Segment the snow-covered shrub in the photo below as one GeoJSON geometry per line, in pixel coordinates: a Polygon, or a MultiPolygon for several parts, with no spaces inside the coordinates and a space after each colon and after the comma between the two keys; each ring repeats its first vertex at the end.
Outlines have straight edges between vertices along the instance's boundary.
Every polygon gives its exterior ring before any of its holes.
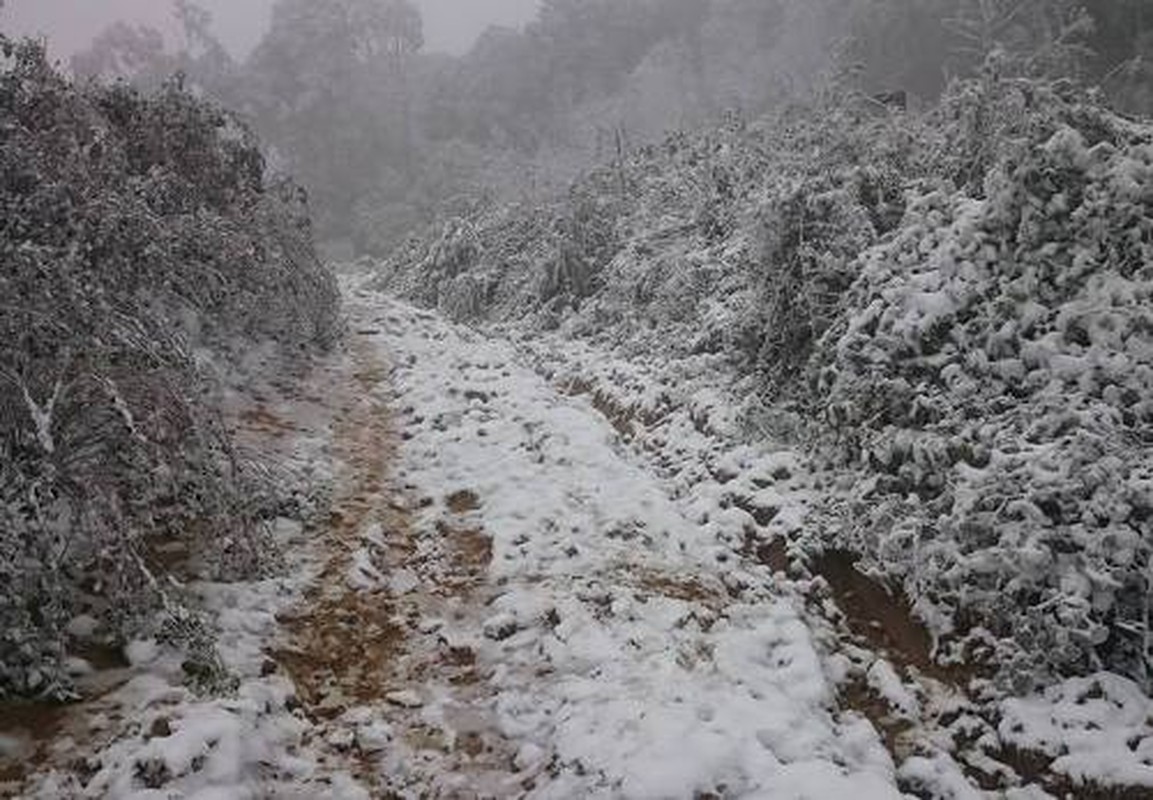
{"type": "Polygon", "coordinates": [[[291,187],[268,183],[258,145],[236,120],[173,85],[150,97],[124,86],[77,86],[53,69],[39,44],[0,39],[0,397],[0,694],[61,696],[69,690],[58,666],[68,644],[67,623],[82,613],[101,620],[106,640],[120,642],[157,603],[174,552],[206,574],[250,572],[262,558],[249,477],[238,464],[216,406],[214,372],[232,368],[255,342],[270,342],[287,364],[336,336],[337,288],[314,256],[307,221],[291,187]]]}
{"type": "Polygon", "coordinates": [[[816,108],[791,110],[753,125],[730,113],[714,128],[697,133],[673,132],[657,143],[644,145],[580,177],[564,195],[538,209],[480,203],[474,212],[436,227],[424,242],[397,252],[384,267],[383,284],[423,304],[438,307],[461,319],[499,321],[528,318],[547,328],[564,324],[642,352],[653,347],[678,354],[717,353],[775,383],[794,382],[813,345],[830,322],[853,275],[848,269],[858,254],[896,224],[903,209],[903,184],[912,165],[915,137],[897,117],[830,101],[816,108]]]}
{"type": "Polygon", "coordinates": [[[948,163],[989,164],[978,187],[970,170],[955,172],[956,183],[914,196],[902,225],[891,239],[862,254],[844,318],[827,338],[815,369],[825,408],[825,420],[845,455],[872,475],[860,488],[852,516],[859,521],[838,531],[836,543],[864,552],[908,589],[941,635],[941,657],[986,661],[1019,686],[1058,673],[1083,674],[1104,667],[1148,681],[1153,533],[1153,151],[1153,127],[1131,123],[1067,92],[1033,82],[987,82],[965,86],[940,112],[946,120],[956,108],[977,111],[986,121],[976,128],[966,112],[943,130],[957,153],[948,163]]]}
{"type": "Polygon", "coordinates": [[[553,328],[592,339],[621,358],[706,359],[760,390],[759,404],[810,415],[814,436],[859,473],[850,503],[835,506],[822,544],[856,551],[905,588],[940,639],[940,658],[986,665],[1010,683],[1107,668],[1147,679],[1151,566],[1151,308],[1153,127],[1113,115],[1070,85],[1011,78],[994,57],[979,79],[956,84],[940,104],[922,115],[893,113],[837,87],[813,109],[792,109],[751,125],[732,115],[710,131],[671,134],[579,179],[569,194],[540,209],[483,207],[468,218],[475,246],[449,283],[437,280],[426,244],[398,255],[385,267],[386,285],[471,320],[553,328]],[[592,271],[549,277],[573,220],[585,212],[597,227],[592,271]]]}
{"type": "Polygon", "coordinates": [[[772,393],[779,396],[796,388],[794,380],[839,312],[842,296],[856,277],[856,257],[897,225],[904,211],[904,186],[915,174],[914,122],[888,114],[868,114],[858,108],[859,98],[833,95],[815,110],[787,118],[773,131],[792,157],[789,173],[772,175],[760,204],[761,260],[755,276],[762,313],[757,321],[759,349],[749,361],[766,379],[772,393]]]}

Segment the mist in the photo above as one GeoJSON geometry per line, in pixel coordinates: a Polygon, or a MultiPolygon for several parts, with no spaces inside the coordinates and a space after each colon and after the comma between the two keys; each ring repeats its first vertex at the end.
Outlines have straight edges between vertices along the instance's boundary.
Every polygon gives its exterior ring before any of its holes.
{"type": "MultiPolygon", "coordinates": [[[[107,26],[118,21],[150,25],[173,37],[176,33],[170,4],[164,0],[101,0],[97,2],[78,2],[74,0],[10,0],[0,17],[8,29],[19,35],[46,36],[53,54],[65,59],[86,47],[107,26]]],[[[532,18],[539,0],[416,0],[424,17],[426,46],[429,51],[460,54],[468,50],[482,31],[490,26],[518,27],[532,18]]],[[[267,28],[273,0],[204,0],[199,4],[213,15],[215,33],[234,56],[243,58],[254,48],[267,28]]]]}

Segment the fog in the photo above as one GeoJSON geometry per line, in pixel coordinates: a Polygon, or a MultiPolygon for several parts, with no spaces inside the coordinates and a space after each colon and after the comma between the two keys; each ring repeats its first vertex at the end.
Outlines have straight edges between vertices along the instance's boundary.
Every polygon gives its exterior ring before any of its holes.
{"type": "MultiPolygon", "coordinates": [[[[164,0],[19,0],[9,0],[2,15],[6,27],[16,33],[47,37],[54,55],[65,58],[86,47],[97,34],[111,23],[121,20],[148,24],[171,35],[174,31],[170,4],[164,0]]],[[[490,25],[519,26],[532,17],[538,0],[417,0],[424,19],[426,50],[458,54],[467,51],[482,31],[490,25]]],[[[244,56],[256,45],[267,26],[273,0],[203,0],[199,4],[213,14],[217,36],[234,55],[244,56]]]]}
{"type": "Polygon", "coordinates": [[[924,10],[898,0],[191,0],[213,17],[210,29],[177,22],[173,0],[7,0],[3,13],[5,29],[45,36],[51,53],[80,77],[118,78],[153,89],[178,72],[207,97],[239,113],[260,136],[274,170],[291,175],[308,189],[319,237],[343,252],[386,254],[409,235],[478,197],[546,202],[585,170],[673,132],[697,132],[734,113],[750,122],[832,90],[911,108],[932,104],[951,78],[976,74],[988,53],[1004,51],[1032,71],[1107,75],[1112,93],[1137,109],[1148,103],[1149,82],[1141,70],[1117,67],[1153,48],[1141,33],[1147,16],[1127,0],[1103,4],[1085,27],[1067,0],[992,1],[926,0],[924,10]],[[132,28],[107,29],[119,20],[161,30],[163,41],[132,28]],[[1075,32],[1097,29],[1094,42],[1082,41],[1075,32]],[[498,32],[477,40],[492,25],[498,32]]]}

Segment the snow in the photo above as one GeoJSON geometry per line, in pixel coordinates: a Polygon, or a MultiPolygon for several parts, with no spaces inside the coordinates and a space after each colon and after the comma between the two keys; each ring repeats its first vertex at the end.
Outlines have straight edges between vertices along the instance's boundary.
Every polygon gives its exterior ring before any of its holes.
{"type": "MultiPolygon", "coordinates": [[[[241,800],[266,796],[342,800],[366,795],[348,775],[324,769],[320,753],[308,743],[313,724],[289,709],[296,689],[283,674],[260,675],[264,648],[275,634],[275,613],[294,603],[298,587],[280,579],[244,586],[201,586],[200,591],[217,602],[221,632],[220,648],[230,666],[242,677],[235,696],[202,699],[180,685],[180,670],[174,654],[162,651],[150,642],[133,645],[139,657],[136,676],[99,702],[108,712],[90,717],[94,728],[110,728],[98,736],[96,749],[86,757],[100,768],[82,787],[73,776],[58,772],[41,776],[27,796],[31,798],[109,798],[131,800],[170,798],[241,800]],[[111,723],[116,719],[132,720],[133,726],[119,731],[111,723]]],[[[293,582],[303,586],[310,576],[306,571],[293,582]]]]}
{"type": "MultiPolygon", "coordinates": [[[[288,561],[284,575],[259,582],[190,586],[215,623],[221,657],[239,683],[233,694],[201,698],[183,686],[179,654],[152,640],[130,644],[127,680],[88,711],[96,736],[55,746],[95,766],[85,786],[63,772],[38,776],[31,798],[368,798],[386,789],[400,796],[677,798],[711,794],[735,798],[896,798],[911,790],[936,798],[983,798],[960,763],[1022,783],[994,758],[1003,744],[1053,759],[1053,771],[1080,783],[1153,787],[1153,704],[1134,684],[1106,673],[1001,704],[996,731],[966,700],[879,655],[838,640],[837,614],[821,580],[786,576],[747,554],[748,544],[805,531],[819,495],[833,485],[799,453],[768,437],[744,437],[739,386],[719,380],[706,358],[689,365],[630,362],[563,335],[493,338],[354,284],[349,297],[362,348],[392,373],[355,400],[393,409],[397,451],[378,454],[392,482],[374,502],[405,510],[409,550],[396,562],[381,559],[398,542],[391,521],[359,521],[334,584],[382,603],[406,631],[395,674],[382,681],[376,701],[358,697],[323,721],[311,721],[298,706],[297,689],[283,669],[269,669],[269,652],[284,640],[279,615],[296,608],[322,570],[314,532],[289,519],[273,524],[288,561]],[[841,688],[860,679],[903,727],[897,764],[869,717],[845,707],[841,688]],[[467,681],[442,667],[445,653],[468,654],[467,681]],[[961,758],[953,749],[958,740],[979,742],[961,758]]],[[[283,443],[298,474],[329,475],[327,423],[283,443]]],[[[1025,785],[1002,796],[1039,800],[1045,792],[1025,785]]],[[[1110,589],[1104,581],[1077,591],[1087,598],[1110,589]]],[[[323,379],[308,390],[323,395],[323,379]]]]}
{"type": "Polygon", "coordinates": [[[1102,673],[1088,677],[1072,679],[1051,687],[1041,695],[1006,700],[1003,704],[1004,716],[999,732],[1004,740],[1024,750],[1041,753],[1054,758],[1053,769],[1080,784],[1085,782],[1153,788],[1153,702],[1132,682],[1114,674],[1102,673]]]}
{"type": "MultiPolygon", "coordinates": [[[[418,495],[440,499],[461,490],[478,496],[481,507],[470,515],[493,540],[486,607],[461,609],[451,628],[484,632],[467,637],[491,686],[486,709],[503,737],[515,742],[516,763],[534,779],[529,796],[662,798],[723,791],[731,796],[898,798],[893,765],[871,725],[851,715],[840,717],[810,633],[791,597],[776,588],[770,572],[740,564],[724,536],[741,530],[750,515],[714,505],[706,525],[693,518],[701,497],[678,497],[674,486],[654,476],[586,399],[567,396],[523,362],[511,343],[486,338],[401,303],[363,291],[357,301],[376,307],[376,342],[395,364],[390,387],[397,408],[408,408],[400,476],[418,495]]],[[[802,468],[798,458],[786,455],[741,459],[737,454],[714,465],[719,469],[791,476],[802,468]]],[[[452,691],[430,686],[422,720],[451,718],[452,691]]],[[[431,532],[448,512],[436,501],[423,509],[414,524],[431,532]]],[[[789,499],[768,491],[757,502],[783,508],[789,499]]],[[[423,786],[443,780],[433,769],[423,786]]]]}
{"type": "MultiPolygon", "coordinates": [[[[242,583],[195,583],[185,587],[212,621],[218,654],[237,682],[234,691],[203,697],[184,686],[183,653],[153,639],[130,642],[123,653],[130,666],[122,673],[95,673],[80,680],[83,688],[90,680],[95,698],[77,707],[68,728],[51,743],[52,762],[60,767],[32,777],[20,796],[35,800],[156,800],[252,800],[269,796],[289,800],[368,800],[369,795],[343,764],[335,763],[318,738],[318,728],[302,714],[292,680],[280,669],[268,670],[269,653],[284,635],[276,616],[300,604],[304,591],[318,575],[319,557],[313,535],[296,519],[276,519],[272,524],[273,535],[286,554],[285,570],[275,577],[242,583]],[[82,783],[72,765],[85,763],[93,769],[82,783]]],[[[333,470],[328,455],[332,414],[311,408],[301,410],[293,439],[280,442],[284,461],[277,468],[322,484],[333,470]]],[[[303,395],[319,396],[330,387],[331,375],[322,370],[300,389],[303,395]]],[[[377,720],[368,720],[363,737],[377,747],[387,734],[377,720]]],[[[94,619],[77,617],[70,627],[77,632],[93,632],[99,627],[94,619]]],[[[290,409],[277,409],[288,417],[290,409]]]]}
{"type": "Polygon", "coordinates": [[[890,707],[898,711],[908,719],[916,719],[920,712],[920,704],[910,690],[904,685],[891,664],[883,659],[878,659],[868,671],[867,678],[869,686],[888,702],[890,707]]]}
{"type": "Polygon", "coordinates": [[[939,754],[928,756],[912,756],[901,765],[900,775],[903,780],[941,800],[978,800],[983,797],[982,793],[975,789],[952,760],[939,754]]]}

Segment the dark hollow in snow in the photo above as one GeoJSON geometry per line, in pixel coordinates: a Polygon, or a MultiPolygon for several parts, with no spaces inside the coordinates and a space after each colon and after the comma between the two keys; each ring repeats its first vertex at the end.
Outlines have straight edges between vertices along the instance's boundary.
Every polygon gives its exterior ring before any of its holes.
{"type": "Polygon", "coordinates": [[[933,641],[925,625],[915,617],[910,600],[902,592],[892,592],[883,584],[857,570],[858,557],[846,551],[831,550],[811,559],[811,569],[828,583],[838,607],[842,612],[853,634],[867,641],[872,648],[884,654],[900,667],[914,667],[922,674],[954,687],[963,687],[971,675],[955,667],[943,667],[933,659],[933,641]]]}

